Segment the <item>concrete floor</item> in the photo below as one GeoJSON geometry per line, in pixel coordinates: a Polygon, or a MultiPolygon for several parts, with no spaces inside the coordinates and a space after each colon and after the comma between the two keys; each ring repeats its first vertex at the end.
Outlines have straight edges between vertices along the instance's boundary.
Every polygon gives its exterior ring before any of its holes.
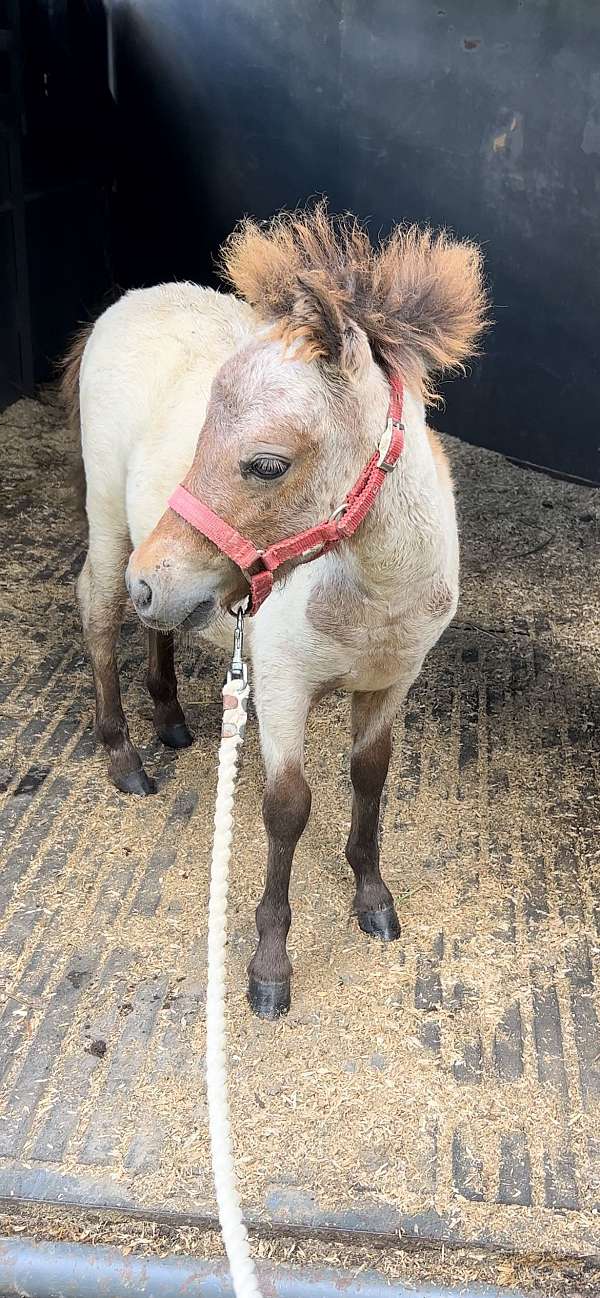
{"type": "MultiPolygon", "coordinates": [[[[236,1148],[244,1206],[258,1226],[379,1240],[504,1249],[514,1257],[541,1253],[600,1262],[600,1051],[598,978],[600,935],[598,826],[600,679],[598,575],[600,495],[518,469],[494,455],[448,441],[458,487],[464,562],[459,616],[430,657],[398,723],[384,817],[383,875],[396,896],[403,940],[384,949],[359,933],[349,915],[352,888],[342,854],[349,816],[347,703],[341,695],[324,703],[311,720],[308,749],[315,808],[295,861],[290,949],[295,968],[292,1013],[276,1027],[255,1021],[246,1007],[244,969],[254,944],[253,908],[261,890],[264,856],[257,736],[250,725],[237,804],[229,954],[229,1053],[236,1148]]],[[[223,666],[204,649],[180,653],[181,698],[198,742],[178,757],[154,740],[143,682],[144,638],[135,620],[125,625],[122,652],[126,712],[159,793],[151,800],[126,799],[110,786],[91,731],[91,681],[82,650],[72,587],[84,546],[68,511],[67,439],[57,408],[23,400],[0,416],[4,448],[0,504],[0,861],[0,1199],[116,1209],[155,1220],[201,1224],[214,1219],[203,1088],[203,1021],[207,880],[223,666]]]]}

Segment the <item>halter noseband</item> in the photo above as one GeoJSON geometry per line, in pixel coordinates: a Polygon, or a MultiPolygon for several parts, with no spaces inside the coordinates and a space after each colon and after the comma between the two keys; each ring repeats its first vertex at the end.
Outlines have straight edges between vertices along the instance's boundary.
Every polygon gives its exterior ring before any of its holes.
{"type": "Polygon", "coordinates": [[[388,473],[393,470],[404,447],[404,426],[402,422],[403,386],[400,378],[390,378],[391,393],[386,426],[378,447],[344,500],[327,521],[272,545],[263,550],[258,549],[182,485],[177,486],[167,505],[216,546],[240,568],[249,583],[251,592],[249,614],[254,615],[271,592],[275,573],[281,565],[295,558],[308,561],[327,553],[335,544],[352,536],[371,509],[388,473]]]}

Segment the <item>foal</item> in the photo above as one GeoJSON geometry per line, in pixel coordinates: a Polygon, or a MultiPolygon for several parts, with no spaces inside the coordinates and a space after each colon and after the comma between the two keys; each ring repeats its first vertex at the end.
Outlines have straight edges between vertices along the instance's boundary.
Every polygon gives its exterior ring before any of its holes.
{"type": "Polygon", "coordinates": [[[364,231],[349,219],[334,222],[321,204],[312,213],[280,216],[264,227],[246,221],[223,248],[223,269],[237,297],[188,284],[172,284],[128,293],[104,314],[66,360],[66,393],[79,394],[90,547],[78,584],[79,606],[95,679],[98,732],[108,752],[110,777],[125,792],[148,794],[152,787],[130,738],[121,704],[115,649],[127,589],[149,636],[148,683],[158,735],[167,744],[180,748],[192,742],[178,698],[173,656],[173,628],[189,628],[230,650],[233,625],[229,607],[249,593],[249,576],[166,503],[178,482],[261,550],[331,517],[383,438],[390,404],[390,379],[403,388],[404,450],[357,532],[328,552],[287,561],[276,574],[273,592],[247,626],[254,694],[266,777],[263,811],[268,843],[266,889],[257,910],[258,946],[249,967],[249,1000],[257,1014],[272,1019],[289,1008],[291,967],[285,946],[291,919],[288,888],[294,850],[308,820],[312,798],[303,771],[304,727],[310,708],[329,691],[341,687],[352,694],[352,822],[345,854],[356,878],[355,912],[362,931],[390,941],[400,933],[394,902],[379,872],[379,801],[389,765],[393,716],[432,647],[455,613],[458,593],[458,546],[452,486],[444,453],[424,421],[432,373],[460,366],[473,351],[486,315],[480,256],[474,245],[412,229],[397,229],[375,250],[364,231]]]}

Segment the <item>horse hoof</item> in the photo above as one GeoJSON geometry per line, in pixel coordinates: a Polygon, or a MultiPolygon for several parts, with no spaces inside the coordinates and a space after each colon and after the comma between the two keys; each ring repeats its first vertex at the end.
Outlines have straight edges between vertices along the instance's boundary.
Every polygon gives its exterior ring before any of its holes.
{"type": "Polygon", "coordinates": [[[253,1011],[258,1017],[268,1020],[275,1020],[288,1012],[291,1003],[290,980],[283,982],[263,982],[250,975],[248,986],[248,1001],[253,1011]]]}
{"type": "Polygon", "coordinates": [[[385,942],[396,940],[402,935],[400,925],[394,906],[389,906],[379,910],[359,912],[357,916],[360,929],[369,936],[374,936],[385,942]]]}
{"type": "Polygon", "coordinates": [[[132,794],[140,796],[147,796],[156,793],[156,783],[148,777],[144,769],[141,768],[121,775],[114,776],[113,779],[116,786],[121,791],[128,794],[132,794]]]}
{"type": "Polygon", "coordinates": [[[184,722],[157,727],[157,733],[159,738],[165,745],[173,749],[183,749],[189,747],[193,742],[193,736],[184,722]]]}

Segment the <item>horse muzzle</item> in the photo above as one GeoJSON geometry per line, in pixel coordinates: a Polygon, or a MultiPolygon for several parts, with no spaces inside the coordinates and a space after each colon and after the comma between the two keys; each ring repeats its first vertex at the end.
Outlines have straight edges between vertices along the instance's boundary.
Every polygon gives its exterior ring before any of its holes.
{"type": "Polygon", "coordinates": [[[170,567],[163,565],[153,571],[140,570],[130,561],[125,576],[126,585],[134,607],[141,621],[150,628],[163,631],[177,627],[188,630],[202,630],[214,619],[220,604],[216,590],[202,577],[181,583],[173,581],[170,567]]]}

